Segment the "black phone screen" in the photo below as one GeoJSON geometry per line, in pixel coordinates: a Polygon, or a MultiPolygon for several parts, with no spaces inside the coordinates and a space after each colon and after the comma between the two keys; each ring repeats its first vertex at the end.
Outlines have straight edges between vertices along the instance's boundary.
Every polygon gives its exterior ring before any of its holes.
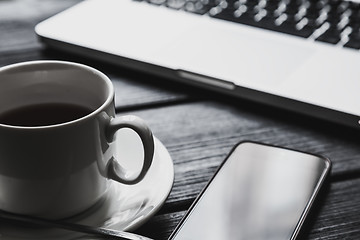
{"type": "Polygon", "coordinates": [[[250,142],[245,142],[237,146],[228,157],[216,174],[196,201],[170,238],[174,240],[191,240],[196,239],[217,240],[221,239],[232,240],[289,240],[295,237],[313,200],[330,168],[330,161],[322,157],[297,151],[250,142]]]}

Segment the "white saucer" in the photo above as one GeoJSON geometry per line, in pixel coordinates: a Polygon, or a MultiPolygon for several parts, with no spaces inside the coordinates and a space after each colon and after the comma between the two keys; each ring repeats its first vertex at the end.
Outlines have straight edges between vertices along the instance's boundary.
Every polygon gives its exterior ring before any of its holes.
{"type": "MultiPolygon", "coordinates": [[[[87,211],[74,217],[68,219],[65,221],[96,227],[103,227],[118,230],[123,230],[130,231],[140,226],[156,213],[166,200],[171,190],[174,179],[174,170],[172,160],[166,148],[159,140],[155,138],[155,152],[152,165],[144,179],[139,183],[135,185],[124,185],[113,181],[109,190],[109,194],[104,197],[100,202],[87,211]]],[[[0,238],[12,240],[47,239],[100,239],[87,235],[58,229],[40,228],[35,226],[31,227],[27,226],[12,225],[1,222],[0,227],[0,238]]],[[[133,134],[125,132],[117,135],[116,144],[120,146],[121,142],[121,149],[127,149],[126,159],[132,159],[128,157],[139,157],[139,151],[142,155],[142,150],[138,148],[138,137],[133,134]]]]}

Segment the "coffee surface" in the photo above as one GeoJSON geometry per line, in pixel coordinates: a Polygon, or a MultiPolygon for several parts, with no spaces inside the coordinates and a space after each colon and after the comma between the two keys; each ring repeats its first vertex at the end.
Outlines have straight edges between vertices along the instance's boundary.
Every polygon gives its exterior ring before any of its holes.
{"type": "Polygon", "coordinates": [[[63,123],[75,120],[85,116],[92,112],[92,110],[83,106],[76,105],[72,104],[56,103],[48,103],[44,104],[31,105],[22,107],[10,110],[1,114],[0,115],[0,123],[9,125],[18,126],[32,127],[37,126],[45,126],[63,123]]]}

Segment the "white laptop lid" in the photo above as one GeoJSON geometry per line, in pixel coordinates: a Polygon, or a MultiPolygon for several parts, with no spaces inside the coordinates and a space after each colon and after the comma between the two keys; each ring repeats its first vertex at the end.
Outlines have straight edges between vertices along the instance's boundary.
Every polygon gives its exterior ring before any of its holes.
{"type": "Polygon", "coordinates": [[[357,51],[288,35],[255,28],[212,18],[206,15],[198,15],[150,5],[145,2],[139,2],[128,0],[87,0],[43,22],[36,26],[36,33],[49,45],[133,68],[192,83],[253,100],[308,114],[355,127],[359,126],[360,104],[358,94],[360,83],[358,79],[360,75],[360,56],[357,51]]]}

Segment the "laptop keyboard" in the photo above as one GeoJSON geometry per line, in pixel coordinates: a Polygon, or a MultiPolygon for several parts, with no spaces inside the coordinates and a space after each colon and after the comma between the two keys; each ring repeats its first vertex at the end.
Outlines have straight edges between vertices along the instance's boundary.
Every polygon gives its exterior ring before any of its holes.
{"type": "Polygon", "coordinates": [[[305,38],[311,38],[317,41],[320,41],[356,49],[360,49],[360,3],[351,2],[340,0],[134,0],[137,1],[145,1],[151,4],[158,5],[162,5],[172,9],[188,11],[197,14],[206,14],[212,17],[255,27],[261,28],[305,38]]]}

